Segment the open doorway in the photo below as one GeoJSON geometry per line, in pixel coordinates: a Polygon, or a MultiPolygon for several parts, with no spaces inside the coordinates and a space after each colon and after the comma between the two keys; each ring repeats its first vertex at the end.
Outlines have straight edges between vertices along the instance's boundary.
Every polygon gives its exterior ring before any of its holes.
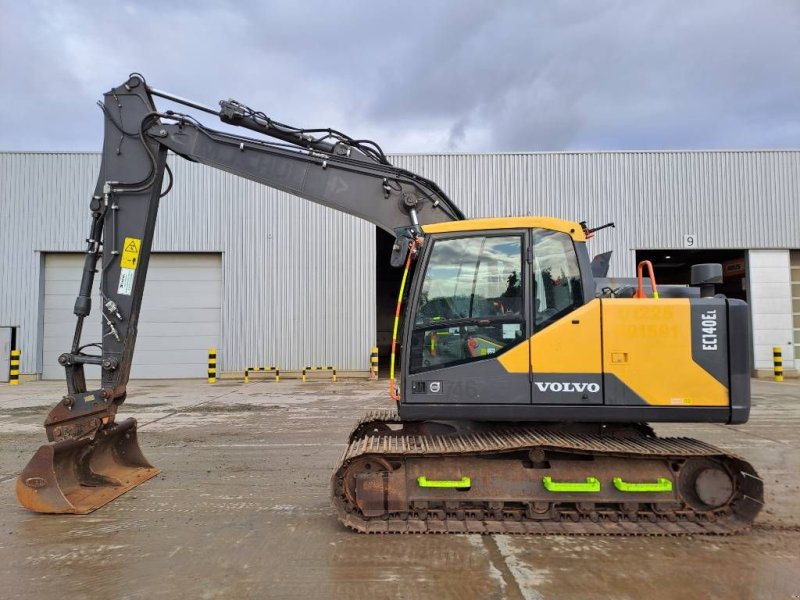
{"type": "Polygon", "coordinates": [[[0,326],[0,382],[8,382],[10,378],[11,351],[17,348],[17,339],[16,341],[17,327],[0,326]]]}
{"type": "Polygon", "coordinates": [[[691,284],[691,266],[696,264],[709,263],[721,263],[723,272],[723,284],[717,286],[717,292],[731,298],[747,300],[746,285],[746,271],[745,250],[714,249],[716,250],[636,250],[636,264],[643,260],[650,260],[653,264],[656,278],[658,283],[668,284],[687,285],[691,284]]]}
{"type": "MultiPolygon", "coordinates": [[[[379,356],[379,371],[381,377],[388,376],[390,360],[392,337],[397,300],[404,269],[391,267],[390,262],[391,254],[395,239],[392,235],[376,227],[376,271],[375,275],[376,285],[376,339],[379,356]]],[[[408,292],[416,262],[412,262],[412,268],[406,286],[406,292],[408,292]]],[[[398,361],[397,368],[399,368],[400,346],[402,339],[398,340],[398,361]]],[[[402,330],[402,320],[398,331],[398,339],[402,330]]]]}

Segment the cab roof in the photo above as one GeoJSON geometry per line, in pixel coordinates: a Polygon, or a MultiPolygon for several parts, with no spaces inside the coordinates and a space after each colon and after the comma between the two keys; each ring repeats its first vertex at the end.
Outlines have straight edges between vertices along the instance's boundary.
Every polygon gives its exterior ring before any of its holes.
{"type": "Polygon", "coordinates": [[[537,228],[558,231],[570,235],[575,242],[584,242],[586,238],[580,223],[551,217],[521,216],[523,217],[516,217],[482,218],[422,225],[423,232],[427,234],[462,232],[508,229],[520,229],[537,228]]]}

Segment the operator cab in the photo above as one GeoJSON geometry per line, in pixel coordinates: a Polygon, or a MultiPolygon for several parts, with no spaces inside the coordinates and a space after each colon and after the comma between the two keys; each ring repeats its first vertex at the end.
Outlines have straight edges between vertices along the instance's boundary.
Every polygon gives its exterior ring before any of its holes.
{"type": "Polygon", "coordinates": [[[403,402],[411,404],[488,404],[529,405],[533,402],[530,375],[530,338],[593,299],[594,289],[582,227],[575,223],[549,218],[524,217],[465,221],[424,226],[426,237],[417,277],[409,294],[404,359],[405,370],[403,402]]]}

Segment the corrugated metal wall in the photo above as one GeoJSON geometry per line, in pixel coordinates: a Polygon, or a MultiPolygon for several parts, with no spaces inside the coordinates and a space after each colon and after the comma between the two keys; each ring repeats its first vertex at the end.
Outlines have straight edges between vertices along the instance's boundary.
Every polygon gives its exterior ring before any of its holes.
{"type": "MultiPolygon", "coordinates": [[[[301,368],[305,363],[334,364],[340,368],[365,368],[375,332],[374,227],[362,221],[209,168],[174,159],[175,189],[164,199],[154,242],[154,251],[185,252],[222,252],[224,285],[221,369],[241,369],[248,363],[274,363],[285,369],[301,368]]],[[[800,248],[800,151],[737,152],[552,153],[469,155],[397,155],[394,163],[435,180],[470,217],[541,214],[588,221],[592,226],[615,220],[618,228],[596,236],[590,252],[616,251],[611,274],[631,273],[636,248],[682,248],[684,234],[696,234],[698,248],[800,248]]],[[[89,220],[88,203],[99,165],[99,154],[0,153],[0,325],[19,325],[24,373],[37,370],[41,252],[83,250],[89,220]]]]}
{"type": "MultiPolygon", "coordinates": [[[[250,364],[275,364],[284,369],[296,369],[308,364],[334,364],[340,368],[368,368],[369,351],[375,337],[374,258],[375,227],[360,220],[261,186],[243,179],[178,159],[171,161],[177,183],[171,193],[163,199],[153,247],[162,252],[223,252],[223,343],[219,353],[221,370],[239,370],[250,364]]],[[[89,221],[88,202],[99,168],[99,154],[4,153],[0,155],[0,255],[2,262],[2,287],[0,291],[0,324],[21,326],[20,345],[23,352],[22,372],[36,372],[38,347],[41,252],[84,250],[89,221]]],[[[91,330],[87,327],[83,340],[89,341],[91,330]]]]}
{"type": "Polygon", "coordinates": [[[683,235],[695,234],[698,248],[800,248],[800,151],[723,151],[715,152],[625,152],[468,155],[421,155],[396,157],[395,163],[437,181],[469,217],[532,214],[583,220],[594,226],[614,221],[618,229],[601,232],[592,240],[591,253],[615,250],[612,275],[631,274],[635,259],[632,249],[683,248],[683,235]]]}

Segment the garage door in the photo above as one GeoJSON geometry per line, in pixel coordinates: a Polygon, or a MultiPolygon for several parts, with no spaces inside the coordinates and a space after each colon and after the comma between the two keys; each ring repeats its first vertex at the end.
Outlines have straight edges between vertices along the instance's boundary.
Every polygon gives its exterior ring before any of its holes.
{"type": "MultiPolygon", "coordinates": [[[[221,303],[222,283],[221,254],[152,254],[139,322],[139,331],[130,378],[185,378],[206,377],[208,348],[219,346],[221,338],[221,303]]],[[[79,285],[84,257],[78,254],[47,254],[45,260],[43,350],[43,379],[63,379],[64,372],[57,362],[58,355],[70,349],[76,319],[72,310],[79,285]]],[[[99,309],[100,305],[99,292],[95,291],[92,301],[92,314],[84,325],[82,344],[100,341],[99,309]]],[[[100,379],[99,367],[86,365],[87,378],[100,379]]]]}

